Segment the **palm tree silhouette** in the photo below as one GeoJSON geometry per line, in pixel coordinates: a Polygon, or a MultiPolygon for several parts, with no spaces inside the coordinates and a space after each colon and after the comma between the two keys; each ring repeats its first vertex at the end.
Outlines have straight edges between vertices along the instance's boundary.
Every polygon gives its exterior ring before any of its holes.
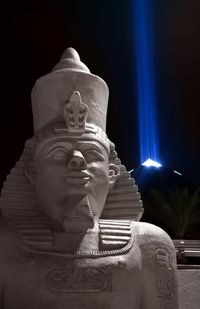
{"type": "Polygon", "coordinates": [[[190,191],[188,187],[183,189],[178,188],[174,189],[170,189],[166,195],[162,194],[156,190],[152,190],[150,194],[150,199],[144,203],[145,212],[157,221],[164,225],[169,231],[169,233],[174,235],[178,239],[183,239],[189,231],[200,223],[200,187],[194,191],[190,191]]]}

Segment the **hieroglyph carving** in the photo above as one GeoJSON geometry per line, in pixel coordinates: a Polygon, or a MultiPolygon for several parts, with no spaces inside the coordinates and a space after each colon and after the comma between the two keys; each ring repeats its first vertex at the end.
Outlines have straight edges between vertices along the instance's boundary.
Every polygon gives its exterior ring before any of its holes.
{"type": "Polygon", "coordinates": [[[174,309],[174,305],[171,303],[164,301],[162,301],[160,305],[160,308],[158,309],[174,309]]]}
{"type": "Polygon", "coordinates": [[[156,282],[160,300],[160,309],[172,309],[174,308],[174,304],[172,300],[174,288],[175,288],[174,275],[174,271],[172,267],[171,258],[169,253],[163,248],[157,248],[156,251],[156,282]]]}
{"type": "Polygon", "coordinates": [[[158,291],[161,296],[169,297],[173,295],[174,285],[174,276],[169,253],[163,248],[157,248],[156,251],[156,277],[156,282],[158,291]]]}
{"type": "Polygon", "coordinates": [[[87,293],[100,292],[106,290],[111,291],[111,275],[105,270],[101,268],[56,268],[58,269],[53,269],[47,274],[46,283],[47,286],[51,291],[56,292],[65,293],[69,292],[80,293],[87,293]]]}

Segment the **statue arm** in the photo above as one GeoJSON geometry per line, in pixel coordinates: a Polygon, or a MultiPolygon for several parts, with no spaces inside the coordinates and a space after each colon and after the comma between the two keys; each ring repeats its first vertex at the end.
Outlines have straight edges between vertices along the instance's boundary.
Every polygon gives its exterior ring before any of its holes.
{"type": "Polygon", "coordinates": [[[140,241],[140,246],[142,257],[143,288],[143,298],[142,300],[143,304],[142,309],[178,309],[178,295],[177,280],[176,257],[175,249],[173,244],[171,240],[167,234],[161,229],[153,225],[145,223],[141,223],[140,233],[139,234],[144,237],[137,237],[144,239],[140,241]]]}

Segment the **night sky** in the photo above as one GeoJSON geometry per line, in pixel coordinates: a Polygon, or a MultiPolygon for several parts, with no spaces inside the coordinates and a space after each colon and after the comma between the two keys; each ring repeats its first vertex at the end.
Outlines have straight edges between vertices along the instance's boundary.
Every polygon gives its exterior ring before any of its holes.
{"type": "MultiPolygon", "coordinates": [[[[40,0],[30,1],[9,1],[3,11],[3,24],[1,36],[1,91],[0,136],[1,141],[0,168],[0,185],[5,179],[6,175],[19,157],[22,151],[25,140],[33,136],[30,93],[36,79],[49,72],[58,61],[61,54],[66,47],[73,47],[79,52],[81,59],[89,68],[91,72],[100,76],[108,83],[110,94],[108,113],[107,132],[110,139],[115,143],[118,154],[128,170],[136,167],[140,164],[137,116],[135,69],[135,57],[132,0],[79,0],[75,1],[47,0],[40,0]]],[[[199,127],[200,103],[200,0],[152,0],[154,19],[155,52],[156,64],[155,68],[160,158],[161,164],[181,172],[187,177],[200,183],[200,131],[199,127]]]]}

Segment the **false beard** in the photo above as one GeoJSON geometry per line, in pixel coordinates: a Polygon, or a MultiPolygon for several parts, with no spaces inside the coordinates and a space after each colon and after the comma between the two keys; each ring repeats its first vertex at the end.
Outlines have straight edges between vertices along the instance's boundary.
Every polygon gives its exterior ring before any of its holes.
{"type": "Polygon", "coordinates": [[[68,209],[64,215],[63,226],[63,227],[66,232],[83,233],[87,231],[88,229],[92,229],[94,226],[94,220],[87,195],[79,195],[75,194],[77,195],[70,195],[67,201],[68,207],[67,206],[68,209]]]}

